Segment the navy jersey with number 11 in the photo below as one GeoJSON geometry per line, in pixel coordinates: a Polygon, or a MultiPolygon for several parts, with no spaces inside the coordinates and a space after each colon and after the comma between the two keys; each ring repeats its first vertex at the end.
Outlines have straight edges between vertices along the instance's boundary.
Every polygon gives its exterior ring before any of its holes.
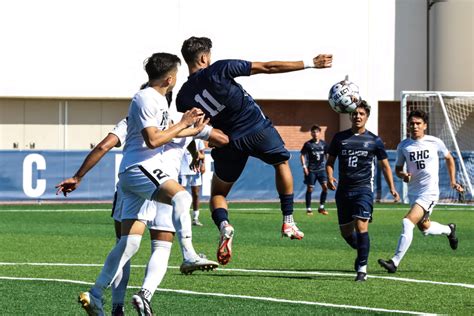
{"type": "Polygon", "coordinates": [[[259,107],[251,96],[233,79],[240,76],[250,76],[251,72],[251,62],[240,60],[220,60],[205,68],[191,74],[181,88],[177,96],[176,103],[178,111],[184,112],[194,107],[199,108],[205,112],[206,116],[210,118],[210,122],[212,126],[221,130],[233,140],[262,129],[272,124],[264,115],[259,107]]]}
{"type": "Polygon", "coordinates": [[[354,134],[351,129],[339,132],[334,137],[329,147],[328,154],[339,159],[339,180],[338,189],[344,190],[362,188],[370,188],[373,192],[373,182],[375,171],[375,156],[379,160],[387,159],[387,155],[381,138],[367,130],[361,134],[354,134]]]}

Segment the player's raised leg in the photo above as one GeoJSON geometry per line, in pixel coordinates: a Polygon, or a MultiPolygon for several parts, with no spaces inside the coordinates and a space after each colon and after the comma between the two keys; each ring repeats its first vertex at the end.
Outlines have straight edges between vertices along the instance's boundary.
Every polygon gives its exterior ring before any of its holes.
{"type": "Polygon", "coordinates": [[[232,244],[234,233],[234,227],[229,223],[228,212],[228,207],[226,199],[227,194],[229,193],[233,185],[233,182],[229,183],[222,180],[214,173],[211,185],[211,193],[210,206],[214,222],[220,232],[220,238],[217,253],[217,259],[220,264],[225,265],[231,260],[232,254],[232,244]]]}
{"type": "Polygon", "coordinates": [[[293,188],[293,179],[291,171],[287,160],[278,164],[274,165],[275,171],[275,177],[277,190],[279,194],[280,201],[280,205],[283,216],[283,222],[281,232],[282,236],[300,240],[304,237],[304,233],[298,229],[294,221],[293,216],[294,199],[293,188]]]}

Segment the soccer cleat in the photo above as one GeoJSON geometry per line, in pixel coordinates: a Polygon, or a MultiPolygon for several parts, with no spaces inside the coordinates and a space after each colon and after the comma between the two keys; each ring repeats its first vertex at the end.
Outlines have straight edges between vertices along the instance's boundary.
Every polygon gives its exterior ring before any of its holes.
{"type": "Polygon", "coordinates": [[[323,208],[319,208],[318,210],[318,214],[319,213],[323,215],[328,215],[329,214],[328,211],[327,211],[323,208]]]}
{"type": "Polygon", "coordinates": [[[153,316],[153,312],[150,303],[145,297],[143,292],[139,290],[139,292],[132,296],[132,303],[134,307],[138,313],[139,316],[153,316]]]}
{"type": "Polygon", "coordinates": [[[226,265],[230,261],[232,254],[232,242],[234,233],[234,229],[231,224],[227,224],[220,230],[220,234],[221,234],[218,248],[217,253],[217,261],[222,265],[226,265]]]}
{"type": "Polygon", "coordinates": [[[315,215],[314,214],[311,210],[307,210],[309,211],[306,211],[306,215],[311,216],[315,215]]]}
{"type": "Polygon", "coordinates": [[[297,228],[296,223],[292,222],[294,223],[283,223],[281,231],[282,235],[282,236],[287,237],[291,239],[296,239],[300,240],[303,239],[304,235],[304,233],[297,228]]]}
{"type": "Polygon", "coordinates": [[[357,274],[355,280],[357,282],[363,282],[367,280],[367,273],[361,272],[357,272],[357,274]]]}
{"type": "Polygon", "coordinates": [[[451,232],[447,237],[449,241],[450,247],[454,250],[456,250],[458,246],[458,240],[456,236],[456,224],[452,223],[448,224],[449,228],[450,226],[451,232]]]}
{"type": "Polygon", "coordinates": [[[125,310],[123,305],[119,304],[113,304],[112,309],[111,315],[114,316],[124,316],[125,314],[125,310]]]}
{"type": "Polygon", "coordinates": [[[388,273],[394,273],[397,271],[397,267],[391,259],[386,261],[382,259],[378,259],[378,262],[380,266],[386,269],[388,273]]]}
{"type": "Polygon", "coordinates": [[[78,299],[78,303],[80,303],[82,307],[87,313],[90,316],[104,316],[103,304],[103,300],[102,298],[98,298],[94,296],[89,292],[81,292],[79,295],[78,299]]]}
{"type": "Polygon", "coordinates": [[[192,225],[195,226],[205,226],[197,219],[196,219],[192,221],[192,225]]]}
{"type": "Polygon", "coordinates": [[[180,268],[180,272],[186,275],[191,274],[195,271],[198,270],[204,271],[208,271],[216,269],[218,267],[218,263],[207,259],[205,255],[201,254],[198,255],[200,256],[195,259],[191,260],[184,260],[181,265],[180,268]]]}

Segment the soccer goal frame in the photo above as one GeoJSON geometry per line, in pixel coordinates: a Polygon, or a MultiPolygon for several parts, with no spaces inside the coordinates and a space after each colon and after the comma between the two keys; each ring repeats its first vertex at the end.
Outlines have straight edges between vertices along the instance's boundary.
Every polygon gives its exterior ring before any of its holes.
{"type": "MultiPolygon", "coordinates": [[[[401,140],[407,138],[408,134],[408,125],[407,118],[410,111],[416,109],[421,109],[428,113],[430,122],[428,122],[428,134],[435,136],[443,140],[451,152],[455,152],[457,170],[456,171],[456,177],[460,179],[463,186],[466,192],[458,201],[441,200],[439,201],[447,204],[460,203],[464,204],[468,203],[472,203],[473,195],[472,176],[469,172],[462,155],[463,151],[474,151],[474,132],[470,131],[474,129],[474,92],[455,92],[433,91],[401,91],[401,140]],[[471,138],[471,141],[466,140],[461,149],[458,140],[460,136],[467,139],[471,138]],[[430,129],[433,116],[437,121],[436,127],[430,129]],[[469,131],[468,135],[461,135],[466,129],[469,131]]],[[[407,184],[403,182],[402,196],[405,203],[407,202],[407,184]]]]}

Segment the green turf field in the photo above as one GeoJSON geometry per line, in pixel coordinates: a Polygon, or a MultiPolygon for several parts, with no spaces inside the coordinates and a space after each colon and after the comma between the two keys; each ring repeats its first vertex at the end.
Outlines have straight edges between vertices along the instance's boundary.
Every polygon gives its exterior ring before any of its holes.
{"type": "MultiPolygon", "coordinates": [[[[370,227],[371,247],[369,262],[369,280],[363,284],[354,282],[353,262],[356,254],[339,235],[334,205],[329,205],[329,217],[316,214],[312,217],[306,216],[301,204],[295,212],[295,219],[306,236],[301,242],[280,238],[281,217],[277,204],[253,204],[231,203],[230,219],[235,229],[232,261],[225,267],[212,272],[197,272],[189,276],[180,275],[178,267],[182,260],[178,244],[174,244],[168,272],[152,302],[156,313],[170,315],[215,315],[236,314],[259,315],[352,314],[387,314],[426,313],[467,315],[474,314],[474,213],[472,207],[436,207],[432,219],[444,223],[455,222],[458,226],[459,248],[451,251],[446,236],[424,237],[417,231],[410,249],[396,274],[387,274],[376,262],[378,258],[390,258],[396,246],[401,227],[401,220],[408,207],[398,204],[376,204],[373,222],[370,227]]],[[[80,315],[85,314],[76,302],[78,292],[88,289],[98,274],[105,258],[115,242],[112,221],[109,215],[110,205],[0,205],[0,315],[80,315]]],[[[219,235],[207,211],[202,211],[200,220],[206,226],[193,228],[194,247],[214,259],[219,235]]],[[[142,240],[142,248],[134,259],[127,302],[140,285],[149,252],[149,237],[142,240]]],[[[110,312],[110,291],[106,292],[106,314],[110,312]]],[[[128,314],[134,314],[132,307],[127,305],[128,314]]]]}

